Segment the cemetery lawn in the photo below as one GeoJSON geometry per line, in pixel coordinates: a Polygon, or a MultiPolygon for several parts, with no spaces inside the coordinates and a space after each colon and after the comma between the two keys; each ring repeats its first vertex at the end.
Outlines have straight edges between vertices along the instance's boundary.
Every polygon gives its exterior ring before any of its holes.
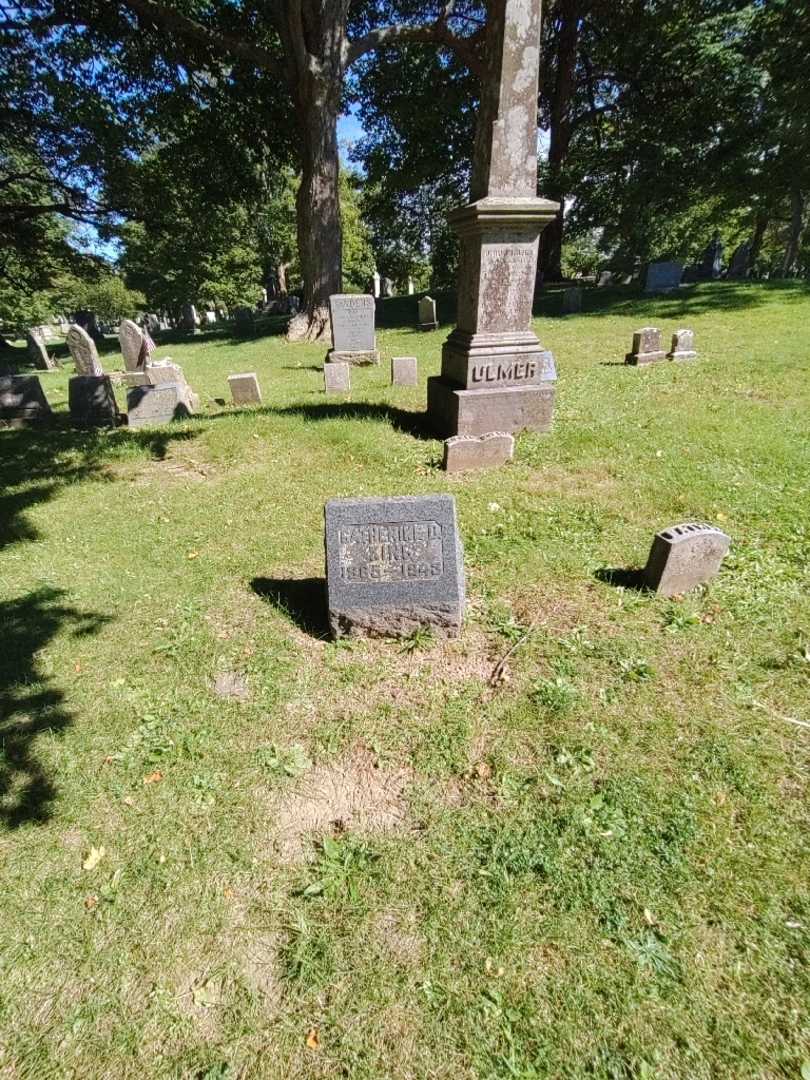
{"type": "MultiPolygon", "coordinates": [[[[434,334],[413,332],[413,299],[383,302],[380,369],[355,370],[350,400],[322,394],[322,346],[288,345],[277,335],[244,342],[212,333],[158,350],[180,362],[204,404],[200,417],[163,429],[87,433],[70,430],[0,432],[0,864],[0,1077],[40,1077],[672,1078],[810,1076],[807,825],[810,704],[810,292],[801,286],[715,284],[652,300],[620,290],[586,292],[584,314],[561,319],[555,291],[539,304],[538,335],[555,352],[560,377],[554,433],[519,438],[515,463],[497,472],[448,477],[437,469],[442,444],[411,432],[452,317],[434,334]],[[458,641],[328,642],[323,625],[323,503],[332,496],[453,493],[466,552],[469,609],[458,641]],[[719,576],[707,589],[674,602],[637,591],[627,571],[644,563],[654,531],[681,520],[709,520],[735,541],[719,576]],[[694,326],[700,361],[638,370],[620,365],[635,328],[694,326]],[[229,373],[257,371],[265,400],[258,410],[222,405],[229,373]],[[388,387],[390,355],[418,355],[419,389],[388,387]]],[[[65,420],[69,368],[41,380],[65,420]]]]}

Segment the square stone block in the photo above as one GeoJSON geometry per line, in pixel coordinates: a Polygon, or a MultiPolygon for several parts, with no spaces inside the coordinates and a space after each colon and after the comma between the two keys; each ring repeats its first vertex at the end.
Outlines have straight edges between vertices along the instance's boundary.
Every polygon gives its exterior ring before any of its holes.
{"type": "Polygon", "coordinates": [[[258,380],[256,373],[242,373],[229,376],[228,381],[234,404],[242,405],[261,404],[262,400],[258,380]]]}
{"type": "Polygon", "coordinates": [[[110,377],[105,375],[97,376],[84,375],[71,377],[68,386],[71,420],[76,426],[83,427],[117,426],[121,419],[110,377]]]}
{"type": "Polygon", "coordinates": [[[391,363],[391,385],[412,386],[418,386],[418,366],[416,357],[393,357],[391,363]]]}
{"type": "Polygon", "coordinates": [[[326,578],[330,628],[335,637],[351,636],[403,637],[420,628],[428,628],[442,636],[457,636],[462,624],[465,602],[463,551],[458,531],[454,498],[448,495],[330,500],[325,507],[326,578]]]}
{"type": "Polygon", "coordinates": [[[461,390],[447,384],[439,375],[428,379],[428,414],[435,431],[443,437],[458,435],[483,435],[493,431],[516,433],[522,431],[547,432],[551,429],[555,391],[554,385],[550,382],[526,387],[505,387],[489,390],[461,390]]]}
{"type": "Polygon", "coordinates": [[[730,537],[715,527],[708,524],[696,522],[687,522],[666,528],[655,536],[643,575],[646,586],[664,596],[680,595],[708,581],[716,575],[731,543],[730,537]]]}
{"type": "Polygon", "coordinates": [[[21,427],[26,425],[47,422],[52,419],[52,412],[43,391],[39,378],[35,376],[4,376],[0,377],[0,427],[21,427]]]}
{"type": "Polygon", "coordinates": [[[191,415],[183,397],[186,388],[174,383],[167,382],[156,385],[132,388],[127,393],[128,419],[128,427],[135,428],[151,425],[165,425],[176,419],[184,419],[191,415]]]}
{"type": "Polygon", "coordinates": [[[513,459],[515,439],[513,435],[503,432],[491,432],[481,436],[473,436],[461,435],[452,437],[444,441],[443,468],[449,473],[496,468],[513,459]]]}

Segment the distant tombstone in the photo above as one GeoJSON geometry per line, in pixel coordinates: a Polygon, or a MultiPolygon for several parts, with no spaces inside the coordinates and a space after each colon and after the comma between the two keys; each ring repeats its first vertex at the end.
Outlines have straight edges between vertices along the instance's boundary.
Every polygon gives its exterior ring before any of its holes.
{"type": "Polygon", "coordinates": [[[458,532],[454,499],[447,494],[416,497],[334,499],[325,506],[326,573],[330,629],[335,638],[350,636],[405,637],[420,628],[429,629],[442,636],[457,636],[462,625],[465,602],[463,551],[458,532]]]}
{"type": "Polygon", "coordinates": [[[412,277],[409,276],[407,282],[407,287],[408,295],[413,295],[415,291],[414,283],[412,277]]]}
{"type": "Polygon", "coordinates": [[[597,287],[605,287],[610,286],[613,282],[613,273],[609,270],[604,270],[599,273],[597,280],[597,287]]]}
{"type": "Polygon", "coordinates": [[[40,332],[40,327],[34,327],[27,333],[26,341],[28,356],[35,368],[42,370],[55,370],[58,366],[55,360],[50,357],[48,353],[44,337],[40,332]]]}
{"type": "Polygon", "coordinates": [[[45,422],[51,419],[52,413],[37,376],[0,375],[0,427],[16,427],[45,422]]]}
{"type": "Polygon", "coordinates": [[[80,427],[115,426],[121,421],[110,377],[106,375],[78,375],[71,378],[68,385],[70,414],[73,424],[80,427]]]}
{"type": "Polygon", "coordinates": [[[377,298],[380,296],[381,279],[379,273],[375,269],[373,276],[373,284],[372,288],[374,297],[377,298]]]}
{"type": "Polygon", "coordinates": [[[514,437],[511,433],[492,432],[479,436],[461,435],[448,438],[444,443],[443,469],[449,473],[486,469],[499,467],[512,459],[514,454],[514,437]]]}
{"type": "Polygon", "coordinates": [[[674,361],[681,361],[695,359],[698,355],[694,347],[694,331],[690,329],[680,329],[675,332],[672,337],[671,351],[667,354],[667,358],[674,361]]]}
{"type": "Polygon", "coordinates": [[[66,342],[75,366],[76,373],[80,375],[100,375],[104,374],[95,343],[89,333],[77,324],[73,324],[69,327],[66,337],[66,342]]]}
{"type": "Polygon", "coordinates": [[[182,308],[180,324],[183,329],[190,331],[195,331],[199,324],[199,321],[196,309],[193,304],[185,304],[182,308]]]}
{"type": "Polygon", "coordinates": [[[750,262],[753,245],[750,241],[746,241],[738,246],[733,253],[727,276],[733,279],[738,279],[747,278],[750,274],[750,262]]]}
{"type": "Polygon", "coordinates": [[[665,359],[666,355],[661,345],[661,331],[653,327],[645,327],[634,333],[633,338],[632,351],[625,356],[625,364],[636,366],[644,366],[665,359]]]}
{"type": "Polygon", "coordinates": [[[350,365],[346,362],[328,362],[324,364],[324,384],[326,393],[349,393],[351,388],[350,381],[350,365]]]}
{"type": "Polygon", "coordinates": [[[74,314],[73,324],[77,325],[86,331],[95,342],[102,340],[103,336],[95,313],[88,310],[80,310],[74,314]]]}
{"type": "Polygon", "coordinates": [[[258,380],[256,373],[242,373],[228,376],[228,381],[234,404],[240,405],[247,404],[261,404],[262,400],[258,380]]]}
{"type": "Polygon", "coordinates": [[[143,367],[146,361],[144,349],[144,335],[141,329],[133,320],[123,319],[120,324],[118,332],[119,341],[126,371],[136,371],[143,367]]]}
{"type": "Polygon", "coordinates": [[[683,276],[683,267],[681,263],[673,261],[659,261],[650,263],[647,268],[644,287],[645,293],[664,293],[677,290],[681,283],[683,276]]]}
{"type": "Polygon", "coordinates": [[[643,575],[646,586],[664,596],[681,595],[706,582],[716,575],[731,543],[730,537],[715,527],[704,523],[687,522],[664,529],[655,536],[643,575]]]}
{"type": "Polygon", "coordinates": [[[553,382],[557,380],[556,362],[553,353],[549,350],[545,350],[540,356],[542,368],[541,373],[541,381],[548,382],[553,382]]]}
{"type": "Polygon", "coordinates": [[[356,365],[379,364],[379,353],[376,348],[375,325],[375,306],[374,299],[371,295],[345,294],[335,294],[329,297],[333,347],[328,356],[330,362],[345,362],[356,365]]]}
{"type": "Polygon", "coordinates": [[[436,302],[432,297],[426,295],[419,300],[418,307],[418,316],[419,326],[422,331],[428,331],[438,329],[436,302]]]}
{"type": "Polygon", "coordinates": [[[253,335],[255,327],[254,310],[246,306],[236,307],[234,312],[235,330],[237,335],[243,337],[248,337],[253,335]]]}
{"type": "Polygon", "coordinates": [[[394,282],[389,278],[385,276],[382,280],[382,294],[383,298],[389,298],[394,296],[394,282]]]}
{"type": "Polygon", "coordinates": [[[130,388],[127,394],[128,425],[131,429],[151,425],[161,425],[169,423],[173,420],[187,418],[190,413],[182,397],[182,387],[175,383],[160,383],[162,384],[130,388]]]}
{"type": "Polygon", "coordinates": [[[391,363],[391,385],[412,386],[418,386],[418,366],[416,357],[393,357],[391,363]]]}
{"type": "Polygon", "coordinates": [[[147,331],[150,335],[154,335],[158,333],[164,328],[160,319],[156,313],[147,313],[144,318],[144,325],[147,331]]]}
{"type": "Polygon", "coordinates": [[[582,312],[582,300],[583,292],[581,287],[574,287],[563,290],[562,295],[562,315],[576,314],[582,312]]]}
{"type": "Polygon", "coordinates": [[[216,312],[211,310],[205,311],[205,317],[207,325],[212,325],[216,323],[217,319],[216,312]]]}
{"type": "Polygon", "coordinates": [[[293,294],[290,294],[287,299],[288,313],[293,316],[299,313],[300,307],[300,300],[298,296],[293,294]]]}
{"type": "Polygon", "coordinates": [[[701,262],[701,274],[703,278],[712,279],[716,279],[721,276],[723,265],[722,260],[724,248],[718,232],[715,232],[712,240],[705,250],[701,262]]]}

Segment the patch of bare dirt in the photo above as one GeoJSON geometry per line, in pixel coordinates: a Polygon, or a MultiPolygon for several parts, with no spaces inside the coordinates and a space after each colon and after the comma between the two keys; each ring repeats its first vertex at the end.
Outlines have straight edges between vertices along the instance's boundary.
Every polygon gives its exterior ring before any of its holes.
{"type": "Polygon", "coordinates": [[[371,935],[383,960],[391,960],[401,967],[412,968],[418,964],[424,947],[424,939],[418,928],[416,912],[405,908],[392,908],[378,913],[371,924],[371,935]]]}
{"type": "Polygon", "coordinates": [[[273,841],[284,861],[296,861],[306,857],[311,841],[329,835],[346,832],[362,835],[371,835],[401,830],[407,827],[409,818],[406,794],[413,778],[411,771],[403,767],[381,766],[374,753],[360,746],[333,764],[316,766],[299,779],[295,787],[275,798],[271,806],[273,825],[273,841]]]}
{"type": "Polygon", "coordinates": [[[246,678],[242,673],[227,671],[219,674],[213,682],[213,692],[220,698],[233,700],[243,703],[250,701],[251,693],[246,678]]]}

